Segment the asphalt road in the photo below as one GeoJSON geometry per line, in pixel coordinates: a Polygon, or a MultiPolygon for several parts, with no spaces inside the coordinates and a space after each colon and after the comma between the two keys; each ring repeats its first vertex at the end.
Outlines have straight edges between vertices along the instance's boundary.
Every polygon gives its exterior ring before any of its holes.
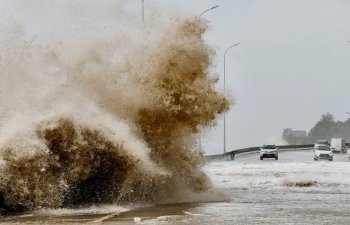
{"type": "MultiPolygon", "coordinates": [[[[262,160],[260,160],[258,152],[245,153],[238,155],[235,157],[235,161],[241,162],[258,163],[256,164],[263,163],[271,163],[292,162],[305,162],[314,161],[313,158],[314,151],[312,150],[297,150],[299,151],[294,150],[282,151],[280,149],[279,154],[279,158],[280,159],[276,160],[273,158],[265,158],[262,160]]],[[[347,161],[348,158],[349,160],[349,154],[334,153],[333,160],[333,162],[342,162],[347,161]]],[[[326,160],[319,160],[322,161],[328,161],[326,160]]],[[[347,152],[350,153],[350,150],[347,152]]]]}

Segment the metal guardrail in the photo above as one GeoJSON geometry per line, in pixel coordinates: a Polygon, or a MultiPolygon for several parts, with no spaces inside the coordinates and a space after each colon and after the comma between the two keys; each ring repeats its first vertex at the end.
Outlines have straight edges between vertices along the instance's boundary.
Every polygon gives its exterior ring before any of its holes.
{"type": "MultiPolygon", "coordinates": [[[[224,154],[210,155],[204,156],[204,161],[206,162],[214,160],[224,159],[226,158],[230,158],[232,153],[236,154],[235,155],[243,153],[258,151],[259,150],[261,146],[257,147],[252,147],[239,149],[227,152],[224,154]]],[[[315,145],[313,144],[306,144],[302,145],[283,145],[277,146],[280,150],[286,149],[290,150],[295,149],[311,148],[315,145]]],[[[350,145],[350,143],[345,144],[349,147],[350,145]]]]}

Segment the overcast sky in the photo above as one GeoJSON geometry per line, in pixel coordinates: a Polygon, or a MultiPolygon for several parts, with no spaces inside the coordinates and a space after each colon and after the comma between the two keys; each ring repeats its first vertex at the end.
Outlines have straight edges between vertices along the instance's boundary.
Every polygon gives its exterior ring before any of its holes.
{"type": "MultiPolygon", "coordinates": [[[[309,130],[320,118],[323,113],[328,112],[333,113],[338,120],[343,120],[347,118],[346,112],[350,110],[350,46],[347,42],[350,38],[350,1],[345,0],[178,0],[145,0],[145,19],[155,19],[159,16],[164,17],[199,15],[205,10],[217,5],[219,7],[204,14],[203,18],[207,19],[211,28],[204,37],[212,47],[217,50],[213,72],[223,76],[223,55],[226,48],[237,42],[242,43],[228,52],[226,60],[226,81],[228,93],[235,98],[236,103],[227,114],[227,150],[260,145],[267,143],[274,143],[279,144],[283,129],[289,127],[300,130],[309,130]]],[[[223,131],[222,120],[220,120],[216,129],[203,135],[204,149],[208,155],[223,152],[223,131]]],[[[123,7],[137,18],[141,13],[141,0],[127,0],[123,7]]],[[[9,9],[4,8],[7,3],[13,6],[30,5],[42,6],[43,2],[35,0],[31,1],[16,1],[17,5],[10,1],[2,1],[0,5],[5,12],[9,9]]],[[[27,20],[35,20],[35,15],[28,15],[27,20]]],[[[223,90],[222,78],[218,85],[218,89],[223,90]]],[[[88,1],[103,5],[104,1],[88,1]]],[[[44,3],[51,5],[54,1],[44,3]]],[[[122,1],[115,0],[117,5],[122,1]]]]}
{"type": "MultiPolygon", "coordinates": [[[[227,149],[261,145],[265,143],[278,143],[284,128],[290,127],[294,129],[309,130],[320,118],[323,113],[328,112],[333,113],[338,120],[345,120],[350,109],[350,47],[347,42],[350,38],[350,0],[225,0],[185,0],[179,1],[145,0],[147,17],[147,8],[157,5],[165,9],[163,13],[172,14],[186,13],[199,14],[212,6],[219,5],[217,9],[208,12],[203,15],[210,23],[211,28],[205,36],[210,45],[217,49],[216,66],[213,70],[223,76],[223,55],[226,48],[237,42],[242,43],[228,52],[226,60],[226,83],[230,93],[236,100],[236,104],[227,115],[227,149]]],[[[216,130],[206,135],[204,148],[208,154],[222,152],[222,123],[220,122],[216,130]]],[[[220,82],[219,88],[223,86],[220,82]]]]}

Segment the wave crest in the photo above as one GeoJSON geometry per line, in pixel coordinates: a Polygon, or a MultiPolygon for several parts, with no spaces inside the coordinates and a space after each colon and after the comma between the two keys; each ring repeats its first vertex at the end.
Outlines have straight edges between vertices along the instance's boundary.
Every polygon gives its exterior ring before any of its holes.
{"type": "MultiPolygon", "coordinates": [[[[151,32],[152,37],[146,40],[135,38],[135,34],[129,33],[130,40],[124,44],[125,35],[115,33],[112,39],[102,37],[81,43],[71,44],[76,48],[61,49],[52,45],[49,49],[26,43],[18,46],[29,46],[22,51],[30,53],[7,58],[4,51],[5,60],[11,61],[1,76],[7,81],[2,85],[6,93],[0,98],[0,104],[4,106],[0,113],[0,154],[4,162],[0,168],[0,207],[12,211],[50,207],[61,207],[95,203],[120,203],[144,201],[161,202],[176,198],[183,194],[204,192],[210,190],[211,184],[201,169],[202,153],[196,148],[196,139],[200,129],[212,125],[219,114],[227,110],[229,106],[227,99],[215,90],[216,79],[208,73],[214,52],[205,43],[202,37],[207,25],[198,19],[174,20],[160,26],[148,26],[139,29],[145,34],[151,32]],[[134,54],[135,46],[144,46],[148,44],[147,51],[137,50],[139,54],[134,54]],[[18,86],[24,87],[13,94],[8,91],[18,86]]],[[[7,45],[15,49],[18,43],[25,42],[21,36],[14,39],[9,39],[7,45]]]]}

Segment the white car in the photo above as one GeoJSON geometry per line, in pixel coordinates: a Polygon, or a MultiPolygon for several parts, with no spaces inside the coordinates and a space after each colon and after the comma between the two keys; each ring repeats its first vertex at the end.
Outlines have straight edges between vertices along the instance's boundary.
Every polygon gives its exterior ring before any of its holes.
{"type": "Polygon", "coordinates": [[[320,159],[325,159],[331,161],[333,161],[333,153],[329,146],[327,145],[318,145],[314,150],[314,160],[316,161],[320,159]]]}
{"type": "Polygon", "coordinates": [[[278,150],[279,150],[277,146],[273,145],[265,145],[260,148],[260,160],[263,160],[263,158],[275,158],[275,160],[278,160],[278,150]]]}
{"type": "Polygon", "coordinates": [[[314,143],[314,147],[315,149],[319,146],[326,146],[324,145],[329,146],[330,146],[329,142],[326,140],[319,140],[314,143]]]}

